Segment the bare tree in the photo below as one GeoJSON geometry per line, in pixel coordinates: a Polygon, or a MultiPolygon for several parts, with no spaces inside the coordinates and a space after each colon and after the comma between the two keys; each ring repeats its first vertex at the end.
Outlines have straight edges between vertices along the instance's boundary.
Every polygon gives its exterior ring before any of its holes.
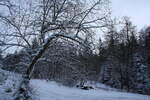
{"type": "Polygon", "coordinates": [[[24,87],[21,86],[24,86],[26,82],[27,83],[31,76],[34,69],[34,66],[38,60],[43,54],[46,50],[53,39],[60,38],[65,38],[70,39],[84,45],[82,36],[87,33],[88,30],[92,30],[94,28],[101,28],[106,26],[106,20],[109,14],[107,6],[109,2],[106,0],[100,0],[94,1],[86,0],[88,1],[74,0],[26,0],[28,1],[21,0],[16,3],[15,2],[13,6],[10,5],[11,4],[12,0],[8,1],[10,3],[7,7],[7,3],[2,0],[1,2],[9,9],[7,14],[3,14],[5,13],[0,14],[0,18],[1,22],[4,26],[5,29],[0,31],[1,32],[0,37],[2,37],[0,41],[0,45],[4,47],[6,49],[13,46],[21,47],[26,48],[31,48],[32,50],[31,42],[34,37],[37,37],[40,44],[42,48],[40,50],[35,56],[31,62],[31,63],[28,68],[23,80],[19,88],[19,92],[17,95],[21,93],[20,92],[24,87]],[[100,13],[97,16],[96,13],[100,13]]]}

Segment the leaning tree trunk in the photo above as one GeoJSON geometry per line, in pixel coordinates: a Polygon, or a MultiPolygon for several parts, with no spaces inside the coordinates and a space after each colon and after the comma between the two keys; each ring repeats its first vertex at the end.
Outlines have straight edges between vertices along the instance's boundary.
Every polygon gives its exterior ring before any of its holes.
{"type": "Polygon", "coordinates": [[[34,66],[37,62],[39,58],[41,58],[44,53],[47,49],[51,41],[56,38],[62,37],[67,38],[71,40],[75,41],[83,45],[83,46],[87,46],[86,45],[79,41],[74,38],[76,37],[71,37],[60,34],[55,34],[50,37],[49,38],[45,44],[44,43],[43,48],[41,48],[39,52],[37,54],[33,59],[26,72],[23,76],[23,77],[18,89],[17,90],[14,95],[15,96],[15,100],[29,100],[30,96],[29,97],[28,92],[29,86],[28,88],[29,84],[29,81],[31,77],[34,70],[34,66]]]}
{"type": "Polygon", "coordinates": [[[14,95],[15,96],[15,100],[28,100],[30,98],[28,94],[28,92],[29,86],[28,88],[29,84],[29,81],[31,77],[34,70],[34,66],[37,62],[39,58],[41,58],[44,52],[45,52],[49,45],[52,40],[56,38],[62,36],[60,35],[54,35],[52,36],[51,36],[43,46],[43,47],[37,54],[33,59],[26,72],[23,76],[22,80],[19,86],[19,87],[14,95]]]}

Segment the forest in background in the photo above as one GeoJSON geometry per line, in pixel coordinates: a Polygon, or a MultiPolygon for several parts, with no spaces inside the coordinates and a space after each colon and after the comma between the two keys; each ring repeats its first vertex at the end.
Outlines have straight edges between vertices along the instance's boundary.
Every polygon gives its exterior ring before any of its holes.
{"type": "Polygon", "coordinates": [[[109,8],[109,1],[105,0],[99,0],[90,4],[81,0],[33,0],[33,2],[20,1],[19,4],[10,0],[0,0],[0,6],[8,8],[8,13],[0,13],[0,26],[2,27],[0,30],[0,68],[10,71],[16,72],[22,74],[28,74],[30,78],[45,79],[55,81],[67,86],[74,86],[78,85],[83,86],[88,81],[100,82],[111,86],[112,87],[125,90],[131,92],[133,92],[150,95],[150,26],[147,26],[142,29],[137,29],[135,25],[132,24],[129,17],[124,17],[120,20],[121,19],[112,19],[109,8]],[[16,52],[12,53],[7,53],[8,48],[10,51],[16,49],[16,52]],[[97,35],[103,32],[103,37],[97,35]],[[98,40],[95,38],[100,37],[98,40]],[[32,68],[29,70],[29,66],[32,68]]]}

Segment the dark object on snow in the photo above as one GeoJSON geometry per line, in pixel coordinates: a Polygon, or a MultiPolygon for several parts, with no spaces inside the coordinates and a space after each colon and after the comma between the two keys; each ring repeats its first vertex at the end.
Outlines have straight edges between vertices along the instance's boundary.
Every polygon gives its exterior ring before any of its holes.
{"type": "Polygon", "coordinates": [[[93,87],[89,86],[83,86],[85,87],[81,87],[81,89],[86,90],[95,89],[93,87]]]}
{"type": "Polygon", "coordinates": [[[9,88],[4,91],[8,93],[12,92],[12,90],[13,89],[9,88]]]}
{"type": "Polygon", "coordinates": [[[81,86],[78,85],[75,87],[85,90],[95,89],[91,86],[81,86]]]}

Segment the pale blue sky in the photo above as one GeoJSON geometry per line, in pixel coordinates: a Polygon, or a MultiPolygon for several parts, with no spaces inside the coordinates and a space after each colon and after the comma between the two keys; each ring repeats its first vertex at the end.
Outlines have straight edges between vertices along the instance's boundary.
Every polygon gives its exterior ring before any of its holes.
{"type": "Polygon", "coordinates": [[[137,25],[138,28],[141,28],[145,26],[146,25],[150,25],[150,0],[111,0],[112,4],[112,12],[113,16],[117,16],[115,17],[120,18],[123,16],[129,16],[133,22],[134,25],[137,25]]]}

